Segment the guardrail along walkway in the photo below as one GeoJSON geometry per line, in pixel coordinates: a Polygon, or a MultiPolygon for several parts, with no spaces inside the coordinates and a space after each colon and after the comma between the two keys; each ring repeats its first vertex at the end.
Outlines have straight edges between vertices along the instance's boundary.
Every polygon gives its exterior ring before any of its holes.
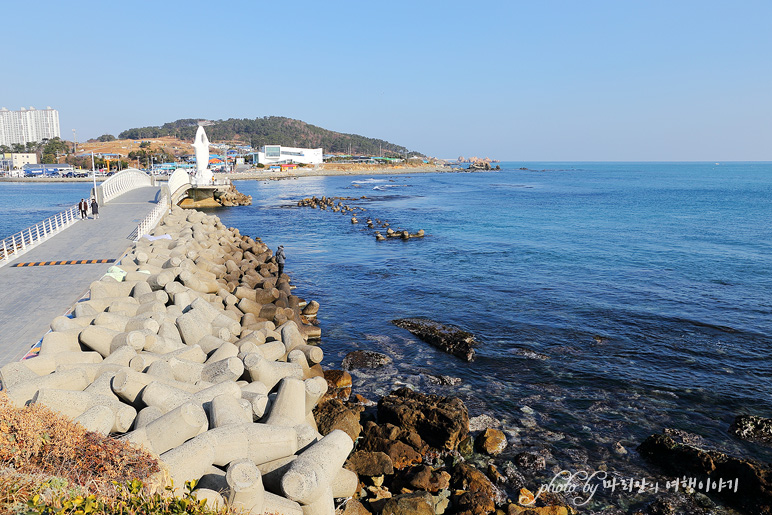
{"type": "Polygon", "coordinates": [[[86,293],[91,282],[99,279],[111,265],[106,263],[30,266],[18,267],[14,264],[31,262],[40,263],[67,261],[118,259],[132,243],[131,235],[136,233],[138,224],[155,208],[159,187],[143,187],[126,192],[99,208],[99,219],[82,220],[23,254],[0,269],[0,366],[22,358],[35,343],[48,331],[50,322],[57,316],[62,315],[79,299],[86,293]]]}

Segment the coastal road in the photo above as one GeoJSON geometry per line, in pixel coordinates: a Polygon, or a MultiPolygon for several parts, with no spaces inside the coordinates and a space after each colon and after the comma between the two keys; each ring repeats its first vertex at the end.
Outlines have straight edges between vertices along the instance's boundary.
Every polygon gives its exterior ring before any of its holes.
{"type": "Polygon", "coordinates": [[[26,267],[13,267],[18,263],[68,260],[101,259],[119,259],[133,242],[129,237],[139,223],[154,208],[159,187],[144,187],[126,192],[99,208],[100,218],[81,220],[41,244],[0,269],[0,366],[21,359],[40,338],[48,331],[50,322],[57,316],[65,314],[88,290],[90,283],[100,278],[112,264],[53,265],[26,267]]]}

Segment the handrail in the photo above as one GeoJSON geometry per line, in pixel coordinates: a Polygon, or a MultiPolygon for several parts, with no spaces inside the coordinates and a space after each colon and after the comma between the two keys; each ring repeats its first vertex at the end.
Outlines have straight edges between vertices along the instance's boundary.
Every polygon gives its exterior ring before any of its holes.
{"type": "Polygon", "coordinates": [[[152,186],[153,182],[152,178],[142,171],[135,169],[127,169],[116,174],[109,178],[96,188],[101,189],[101,203],[103,204],[108,202],[114,198],[130,190],[146,186],[152,186]]]}
{"type": "Polygon", "coordinates": [[[169,207],[169,197],[165,194],[164,194],[150,213],[138,224],[134,241],[138,241],[143,236],[151,231],[155,227],[162,217],[167,211],[169,207]]]}
{"type": "Polygon", "coordinates": [[[0,243],[0,266],[2,266],[24,253],[32,247],[38,244],[63,230],[76,222],[80,219],[78,205],[73,206],[15,234],[4,239],[0,243]]]}

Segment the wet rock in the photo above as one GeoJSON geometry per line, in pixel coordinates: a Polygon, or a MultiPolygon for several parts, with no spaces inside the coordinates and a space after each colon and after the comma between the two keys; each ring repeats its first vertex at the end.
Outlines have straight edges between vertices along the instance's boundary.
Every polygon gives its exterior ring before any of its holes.
{"type": "Polygon", "coordinates": [[[700,447],[706,447],[706,442],[701,436],[678,429],[666,428],[664,434],[672,438],[677,443],[700,447]]]}
{"type": "Polygon", "coordinates": [[[479,451],[492,456],[498,455],[506,448],[507,440],[503,432],[497,429],[488,428],[475,439],[476,446],[479,451]]]}
{"type": "Polygon", "coordinates": [[[489,415],[483,414],[478,416],[470,418],[469,423],[469,427],[470,431],[475,432],[484,430],[488,428],[497,428],[501,426],[501,423],[497,420],[489,415]]]}
{"type": "Polygon", "coordinates": [[[772,445],[772,419],[749,415],[742,415],[736,417],[729,429],[730,433],[742,439],[767,445],[772,445]]]}
{"type": "Polygon", "coordinates": [[[704,509],[696,502],[696,498],[682,493],[667,493],[663,496],[660,496],[646,507],[645,513],[648,515],[673,515],[680,514],[701,515],[699,514],[707,515],[713,513],[713,511],[704,509]]]}
{"type": "Polygon", "coordinates": [[[338,399],[347,400],[351,394],[352,384],[352,377],[348,372],[341,370],[324,370],[324,377],[328,384],[328,390],[321,402],[331,399],[338,399]]]}
{"type": "Polygon", "coordinates": [[[343,360],[341,365],[344,370],[349,370],[367,368],[373,369],[382,367],[391,363],[392,359],[388,356],[377,352],[371,351],[356,350],[348,353],[343,360]]]}
{"type": "Polygon", "coordinates": [[[450,376],[442,375],[437,375],[424,372],[423,371],[422,375],[429,383],[438,385],[443,386],[455,386],[461,384],[462,380],[459,378],[450,376]]]}
{"type": "MultiPolygon", "coordinates": [[[[454,490],[467,492],[473,494],[472,498],[467,498],[467,502],[471,501],[471,505],[478,507],[484,507],[486,508],[493,505],[503,505],[506,500],[506,495],[493,484],[483,472],[466,463],[462,462],[457,464],[452,470],[451,481],[451,486],[454,490]],[[485,503],[481,506],[476,498],[480,496],[490,500],[490,504],[485,503]]],[[[477,508],[471,511],[478,513],[477,508]]],[[[495,506],[490,509],[495,509],[495,506]]]]}
{"type": "Polygon", "coordinates": [[[470,435],[468,435],[460,441],[457,447],[457,451],[464,456],[468,456],[472,454],[474,445],[474,438],[470,435]]]}
{"type": "Polygon", "coordinates": [[[414,492],[395,496],[384,503],[382,508],[381,515],[435,515],[433,496],[427,492],[414,492]]]}
{"type": "Polygon", "coordinates": [[[361,406],[357,405],[349,405],[337,399],[331,399],[316,406],[313,411],[314,417],[317,424],[319,433],[326,435],[336,429],[340,429],[347,433],[355,442],[362,429],[360,422],[360,413],[365,409],[361,406]]]}
{"type": "Polygon", "coordinates": [[[678,443],[670,436],[666,434],[650,435],[637,449],[644,459],[661,467],[668,473],[677,477],[686,476],[701,481],[708,479],[715,482],[724,481],[723,491],[712,490],[711,494],[723,499],[729,504],[759,515],[772,515],[772,470],[769,466],[750,460],[733,457],[718,451],[708,451],[686,444],[678,443]],[[739,479],[737,493],[733,488],[728,488],[726,481],[739,479]]]}
{"type": "Polygon", "coordinates": [[[517,468],[512,462],[506,462],[502,467],[501,471],[506,480],[506,484],[515,491],[519,490],[526,485],[526,480],[522,473],[517,468]]]}
{"type": "Polygon", "coordinates": [[[475,357],[474,347],[476,343],[474,335],[459,328],[451,325],[448,325],[427,319],[413,318],[406,319],[397,319],[392,321],[393,324],[398,326],[407,330],[422,340],[446,352],[454,355],[468,362],[472,362],[475,357]]]}
{"type": "Polygon", "coordinates": [[[514,462],[520,470],[534,471],[543,470],[546,468],[546,461],[544,457],[534,453],[526,452],[518,453],[514,458],[514,462]]]}
{"type": "Polygon", "coordinates": [[[394,467],[391,459],[386,453],[378,451],[368,451],[356,450],[348,459],[344,467],[360,475],[375,477],[394,473],[394,467]]]}
{"type": "Polygon", "coordinates": [[[380,400],[378,404],[378,421],[390,423],[405,429],[414,431],[431,446],[440,449],[454,450],[460,441],[468,434],[469,421],[467,408],[461,399],[454,397],[444,397],[436,395],[427,395],[415,392],[408,388],[400,388],[380,400]]]}

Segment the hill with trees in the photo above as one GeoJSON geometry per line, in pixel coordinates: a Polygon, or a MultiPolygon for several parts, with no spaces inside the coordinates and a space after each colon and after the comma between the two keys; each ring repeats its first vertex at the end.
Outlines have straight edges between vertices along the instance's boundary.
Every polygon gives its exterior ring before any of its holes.
{"type": "MultiPolygon", "coordinates": [[[[203,122],[211,142],[226,142],[249,145],[255,148],[273,144],[291,147],[312,148],[323,148],[325,153],[344,153],[342,154],[397,156],[424,155],[419,152],[409,150],[405,147],[384,140],[353,134],[340,133],[312,125],[302,121],[284,117],[270,116],[254,119],[233,119],[203,122]]],[[[193,140],[199,123],[199,119],[182,119],[159,126],[127,129],[119,134],[118,138],[138,140],[170,136],[189,141],[193,140]]]]}

